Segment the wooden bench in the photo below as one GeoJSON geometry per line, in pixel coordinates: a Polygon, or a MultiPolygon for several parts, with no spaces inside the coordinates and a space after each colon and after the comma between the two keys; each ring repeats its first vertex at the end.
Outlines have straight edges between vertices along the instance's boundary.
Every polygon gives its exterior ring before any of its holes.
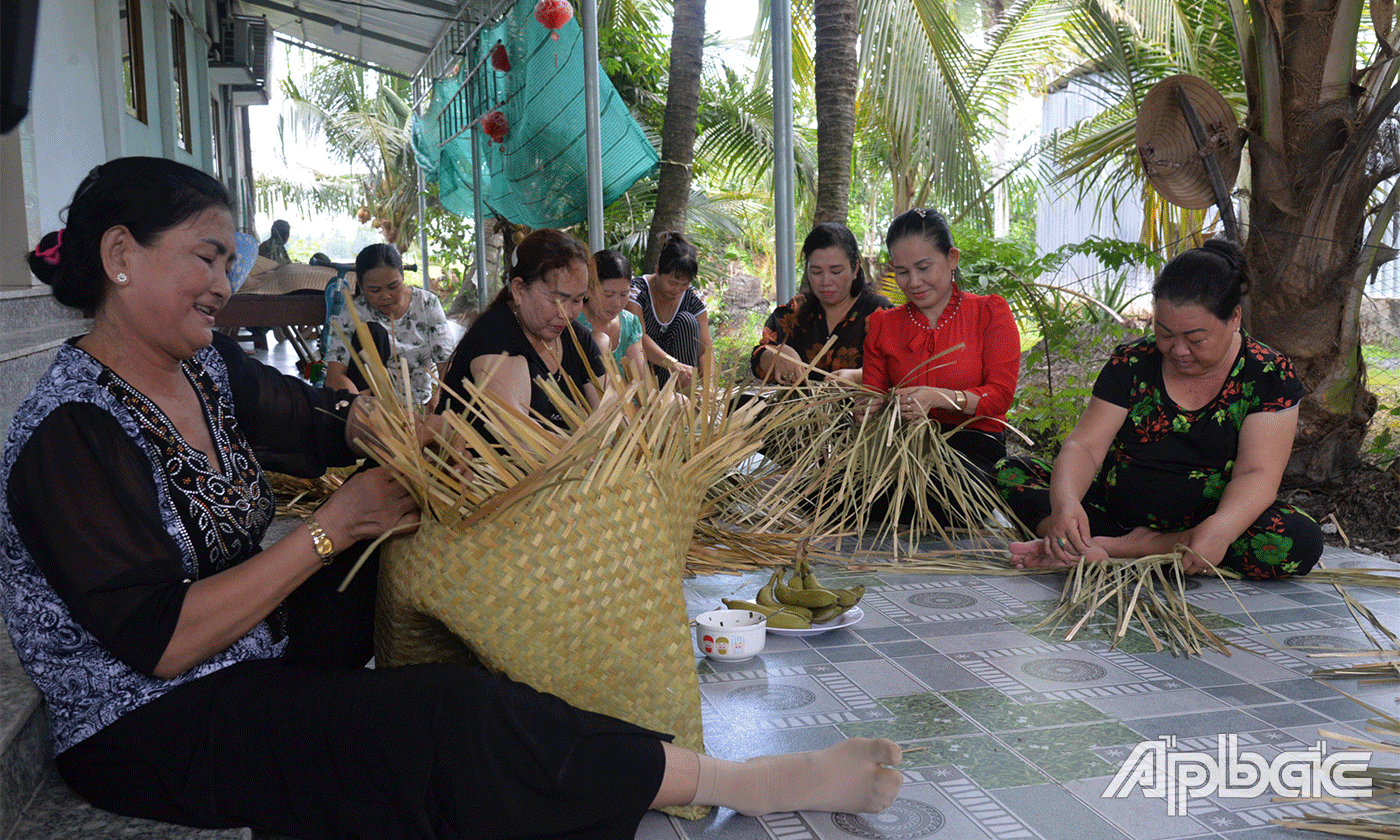
{"type": "Polygon", "coordinates": [[[314,360],[317,356],[300,336],[299,327],[321,327],[325,321],[325,308],[324,295],[319,293],[295,293],[291,294],[234,294],[216,316],[215,326],[234,334],[238,328],[272,328],[292,342],[299,358],[305,361],[314,360]]]}

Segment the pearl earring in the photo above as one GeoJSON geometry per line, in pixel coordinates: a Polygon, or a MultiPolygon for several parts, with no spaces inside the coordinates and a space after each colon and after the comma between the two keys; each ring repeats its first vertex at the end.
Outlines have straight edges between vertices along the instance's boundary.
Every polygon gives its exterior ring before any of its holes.
{"type": "Polygon", "coordinates": [[[126,285],[129,281],[128,276],[124,272],[120,272],[116,275],[115,282],[119,285],[126,285]]]}

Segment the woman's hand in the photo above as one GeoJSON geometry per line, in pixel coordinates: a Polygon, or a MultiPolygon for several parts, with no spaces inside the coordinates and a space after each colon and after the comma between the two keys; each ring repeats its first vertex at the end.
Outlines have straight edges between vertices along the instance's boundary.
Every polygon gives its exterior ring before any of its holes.
{"type": "Polygon", "coordinates": [[[1044,539],[1046,553],[1064,565],[1073,565],[1082,557],[1101,560],[1105,555],[1102,549],[1093,544],[1088,517],[1082,505],[1077,501],[1052,508],[1052,512],[1045,524],[1044,539]]]}
{"type": "Polygon", "coordinates": [[[419,513],[416,502],[400,482],[395,479],[390,468],[381,466],[353,476],[338,488],[315,513],[315,517],[339,551],[361,540],[376,538],[392,529],[405,528],[398,533],[410,533],[417,528],[419,513]]]}
{"type": "Polygon", "coordinates": [[[1212,574],[1223,560],[1231,541],[1220,536],[1210,526],[1210,519],[1193,528],[1176,534],[1182,554],[1180,562],[1184,572],[1188,574],[1212,574]]]}
{"type": "Polygon", "coordinates": [[[808,366],[801,360],[796,351],[786,345],[781,346],[771,346],[767,348],[769,364],[765,380],[780,384],[792,384],[805,380],[808,366]]]}
{"type": "Polygon", "coordinates": [[[676,361],[671,367],[672,375],[676,378],[677,384],[677,390],[686,391],[690,389],[694,382],[696,367],[676,361]]]}
{"type": "Polygon", "coordinates": [[[949,402],[942,389],[929,386],[911,386],[893,390],[893,397],[898,400],[901,417],[908,421],[927,419],[934,408],[949,408],[949,402]]]}
{"type": "Polygon", "coordinates": [[[863,380],[863,368],[850,368],[835,371],[828,373],[825,380],[826,382],[841,386],[858,386],[862,384],[863,380]]]}

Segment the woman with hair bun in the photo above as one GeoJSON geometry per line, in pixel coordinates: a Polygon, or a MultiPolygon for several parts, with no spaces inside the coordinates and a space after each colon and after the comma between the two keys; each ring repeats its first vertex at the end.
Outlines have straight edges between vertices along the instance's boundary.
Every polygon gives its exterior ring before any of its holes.
{"type": "Polygon", "coordinates": [[[682,233],[673,231],[662,234],[663,243],[655,273],[634,278],[628,310],[641,319],[644,329],[642,340],[643,353],[660,382],[665,383],[674,373],[679,389],[689,389],[697,376],[708,377],[713,369],[713,351],[706,304],[693,290],[692,284],[698,273],[698,252],[682,233]]]}
{"type": "Polygon", "coordinates": [[[1211,240],[1170,260],[1154,283],[1153,334],[1116,348],[1095,382],[1090,403],[1066,441],[1052,468],[1034,459],[1004,460],[998,474],[999,490],[1017,516],[1040,539],[1011,545],[1013,565],[1024,567],[1068,566],[1081,559],[1132,558],[1183,550],[1181,565],[1188,574],[1211,573],[1218,565],[1257,580],[1306,574],[1318,560],[1324,544],[1319,526],[1305,513],[1276,499],[1290,453],[1304,391],[1286,357],[1253,339],[1241,327],[1241,301],[1249,286],[1243,252],[1231,241],[1211,240]]]}

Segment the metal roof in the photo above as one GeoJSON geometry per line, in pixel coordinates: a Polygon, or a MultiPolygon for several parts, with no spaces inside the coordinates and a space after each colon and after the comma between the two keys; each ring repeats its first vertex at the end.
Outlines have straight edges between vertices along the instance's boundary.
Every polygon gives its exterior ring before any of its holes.
{"type": "Polygon", "coordinates": [[[408,77],[437,75],[439,68],[428,66],[442,61],[429,61],[436,47],[438,54],[455,51],[483,23],[502,13],[511,4],[491,0],[307,0],[239,0],[243,13],[265,15],[274,32],[408,77]]]}

